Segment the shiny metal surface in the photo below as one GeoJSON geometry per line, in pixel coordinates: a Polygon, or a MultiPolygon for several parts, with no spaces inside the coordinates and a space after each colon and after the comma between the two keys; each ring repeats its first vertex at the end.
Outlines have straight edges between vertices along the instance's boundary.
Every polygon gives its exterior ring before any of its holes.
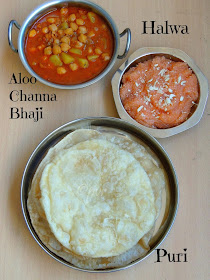
{"type": "Polygon", "coordinates": [[[127,28],[120,34],[120,38],[123,37],[126,33],[127,35],[127,41],[125,50],[123,54],[122,55],[118,55],[117,58],[120,59],[124,59],[122,58],[126,57],[127,54],[129,50],[131,42],[131,30],[128,28],[127,28]]]}
{"type": "Polygon", "coordinates": [[[121,118],[129,122],[146,131],[156,138],[165,138],[177,134],[186,130],[196,125],[200,120],[203,114],[208,96],[208,83],[207,79],[201,71],[193,60],[187,54],[182,51],[178,49],[159,47],[149,47],[145,48],[141,48],[134,52],[121,66],[114,75],[112,80],[112,84],[113,94],[118,113],[121,118]],[[131,68],[135,66],[139,63],[152,58],[157,55],[164,56],[173,60],[174,61],[181,61],[186,62],[193,71],[197,77],[199,84],[200,95],[199,102],[192,115],[192,116],[183,123],[175,127],[166,129],[159,129],[149,128],[140,124],[133,119],[126,111],[123,106],[120,97],[119,90],[123,74],[131,68]]]}
{"type": "Polygon", "coordinates": [[[56,260],[67,266],[81,271],[92,272],[113,272],[128,268],[140,262],[150,255],[163,241],[169,232],[174,222],[177,213],[179,198],[179,193],[178,182],[174,168],[168,155],[162,146],[158,143],[159,142],[143,130],[127,122],[120,119],[105,117],[88,118],[80,119],[68,123],[58,128],[48,135],[36,148],[29,159],[23,174],[21,188],[21,204],[24,217],[29,230],[36,241],[44,251],[56,260]],[[124,267],[100,270],[88,270],[79,268],[64,260],[49,250],[41,241],[33,228],[27,208],[27,201],[28,193],[30,189],[33,176],[39,164],[49,148],[53,146],[65,136],[77,129],[81,129],[82,128],[88,128],[95,129],[103,133],[109,133],[131,138],[132,140],[140,143],[149,148],[154,152],[161,162],[164,168],[168,178],[168,186],[166,192],[169,196],[166,196],[166,206],[164,207],[163,216],[156,231],[151,241],[151,250],[143,257],[138,259],[124,267]]]}
{"type": "Polygon", "coordinates": [[[21,26],[16,22],[18,21],[12,20],[11,20],[8,27],[8,41],[11,48],[14,52],[18,53],[18,51],[14,46],[12,40],[12,32],[13,26],[14,24],[16,28],[20,30],[21,26]]]}
{"type": "MultiPolygon", "coordinates": [[[[111,17],[106,11],[96,4],[92,2],[84,0],[51,0],[53,1],[46,2],[37,7],[33,12],[31,12],[24,22],[20,29],[18,40],[18,52],[21,60],[24,66],[28,72],[38,80],[43,83],[47,85],[55,88],[66,89],[76,89],[85,87],[90,85],[96,82],[102,78],[110,71],[114,64],[117,58],[124,58],[129,50],[131,41],[131,32],[129,28],[125,29],[120,35],[114,21],[111,17]],[[81,84],[71,85],[62,85],[53,83],[46,80],[37,75],[30,66],[27,61],[24,50],[25,41],[26,35],[29,29],[34,22],[44,14],[52,10],[57,7],[61,7],[66,4],[70,6],[77,6],[91,9],[98,14],[104,18],[109,26],[112,32],[114,40],[114,51],[111,59],[108,65],[99,75],[92,79],[88,81],[81,84]],[[127,33],[128,34],[126,47],[123,55],[118,55],[120,43],[120,38],[127,33]]],[[[11,32],[11,27],[16,21],[12,20],[9,24],[8,32],[8,36],[9,44],[13,51],[17,52],[13,45],[12,41],[11,32]]],[[[14,24],[19,27],[19,24],[14,24]]]]}

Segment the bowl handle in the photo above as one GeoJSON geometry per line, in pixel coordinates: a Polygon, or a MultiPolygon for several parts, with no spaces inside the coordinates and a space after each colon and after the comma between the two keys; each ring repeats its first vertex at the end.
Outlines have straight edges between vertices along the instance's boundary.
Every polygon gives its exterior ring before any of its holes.
{"type": "Polygon", "coordinates": [[[123,37],[127,32],[127,41],[125,50],[123,54],[122,55],[118,55],[117,59],[118,58],[119,59],[123,59],[127,54],[130,48],[131,40],[131,30],[128,28],[126,28],[123,32],[119,34],[120,38],[123,37]]]}
{"type": "Polygon", "coordinates": [[[17,29],[18,28],[20,31],[21,26],[18,24],[16,20],[11,20],[8,27],[8,40],[10,48],[15,52],[18,53],[18,49],[15,48],[12,41],[12,33],[13,25],[15,25],[17,29]]]}

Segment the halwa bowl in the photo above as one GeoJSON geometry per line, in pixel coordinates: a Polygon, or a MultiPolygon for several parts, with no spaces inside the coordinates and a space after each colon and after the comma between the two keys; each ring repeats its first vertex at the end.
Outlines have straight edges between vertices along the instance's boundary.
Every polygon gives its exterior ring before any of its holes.
{"type": "Polygon", "coordinates": [[[87,118],[79,119],[70,122],[58,128],[51,133],[39,144],[30,157],[27,163],[23,174],[21,186],[21,202],[24,218],[30,232],[38,244],[46,253],[59,262],[71,268],[82,271],[89,272],[113,272],[128,268],[142,261],[154,252],[156,248],[160,245],[168,234],[174,222],[177,213],[179,200],[179,191],[178,182],[175,170],[171,161],[168,155],[164,149],[159,143],[158,141],[143,130],[121,119],[106,117],[91,117],[87,118]],[[32,185],[32,180],[36,170],[50,148],[57,144],[61,139],[79,129],[92,129],[105,134],[107,133],[112,136],[126,137],[137,143],[144,145],[146,149],[150,149],[160,161],[165,172],[168,183],[166,188],[162,194],[162,205],[160,215],[156,222],[155,229],[152,239],[150,241],[150,249],[145,255],[124,266],[115,268],[97,269],[98,270],[80,268],[65,260],[51,251],[41,240],[35,230],[32,224],[27,205],[28,195],[32,185]]]}
{"type": "Polygon", "coordinates": [[[11,48],[14,52],[18,53],[21,60],[24,66],[29,73],[42,83],[55,88],[66,89],[76,89],[85,87],[90,85],[96,82],[102,78],[108,73],[115,63],[117,58],[121,59],[125,57],[129,51],[131,40],[131,32],[129,28],[126,28],[123,32],[119,34],[117,27],[115,23],[109,14],[102,8],[96,4],[85,0],[80,0],[76,1],[72,0],[54,0],[42,4],[29,14],[21,26],[14,20],[10,21],[8,31],[8,38],[9,44],[11,48]],[[40,18],[56,8],[61,8],[66,5],[69,7],[77,7],[86,8],[96,13],[103,18],[107,25],[108,25],[113,36],[113,53],[111,58],[108,64],[104,70],[95,77],[82,83],[76,84],[60,84],[48,81],[49,80],[44,79],[35,72],[29,64],[26,57],[25,48],[25,42],[27,34],[32,25],[40,18]],[[19,29],[20,29],[18,39],[18,49],[15,48],[12,41],[12,33],[13,25],[19,29]],[[120,38],[127,34],[127,41],[124,53],[119,56],[120,38]]]}
{"type": "Polygon", "coordinates": [[[187,54],[182,51],[178,49],[161,47],[147,47],[141,48],[134,52],[121,66],[114,75],[112,79],[112,87],[114,99],[119,116],[123,119],[129,122],[146,131],[156,138],[165,138],[182,132],[196,125],[200,120],[203,114],[208,96],[208,83],[207,79],[195,63],[187,54]],[[166,58],[176,62],[185,62],[192,70],[192,71],[196,76],[198,81],[198,85],[199,95],[198,103],[193,106],[191,110],[191,116],[185,121],[181,124],[171,128],[162,129],[158,128],[153,128],[147,127],[139,123],[128,114],[123,105],[121,100],[120,93],[120,88],[122,84],[122,77],[130,68],[135,67],[138,63],[146,61],[157,56],[163,56],[166,58]]]}

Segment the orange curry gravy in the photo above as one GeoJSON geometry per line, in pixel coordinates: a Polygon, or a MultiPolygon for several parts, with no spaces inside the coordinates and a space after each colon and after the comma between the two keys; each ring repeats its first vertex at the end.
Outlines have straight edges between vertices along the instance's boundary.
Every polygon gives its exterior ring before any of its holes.
{"type": "Polygon", "coordinates": [[[64,7],[48,13],[43,16],[35,22],[28,32],[25,43],[25,50],[27,61],[32,68],[40,77],[53,83],[62,84],[67,84],[71,85],[85,82],[95,77],[104,70],[109,63],[113,53],[113,49],[114,45],[112,33],[108,25],[103,18],[87,9],[76,7],[64,7]]]}
{"type": "Polygon", "coordinates": [[[120,95],[123,106],[129,115],[139,123],[145,126],[153,128],[168,128],[176,126],[185,121],[191,114],[191,109],[199,97],[198,81],[195,75],[185,62],[175,62],[162,56],[157,56],[150,60],[146,61],[137,65],[124,74],[122,80],[122,85],[120,89],[120,95]]]}

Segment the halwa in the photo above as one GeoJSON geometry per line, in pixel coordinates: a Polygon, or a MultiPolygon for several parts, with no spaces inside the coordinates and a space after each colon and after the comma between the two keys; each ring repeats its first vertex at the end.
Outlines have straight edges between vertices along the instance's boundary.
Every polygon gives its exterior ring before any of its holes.
{"type": "Polygon", "coordinates": [[[192,113],[192,108],[197,102],[199,98],[199,90],[197,77],[195,75],[185,62],[177,62],[167,59],[163,56],[157,56],[152,59],[140,63],[135,67],[133,67],[123,75],[121,88],[120,89],[120,95],[122,103],[125,109],[130,116],[139,123],[145,126],[153,128],[167,128],[174,127],[182,123],[190,117],[192,113]]]}

